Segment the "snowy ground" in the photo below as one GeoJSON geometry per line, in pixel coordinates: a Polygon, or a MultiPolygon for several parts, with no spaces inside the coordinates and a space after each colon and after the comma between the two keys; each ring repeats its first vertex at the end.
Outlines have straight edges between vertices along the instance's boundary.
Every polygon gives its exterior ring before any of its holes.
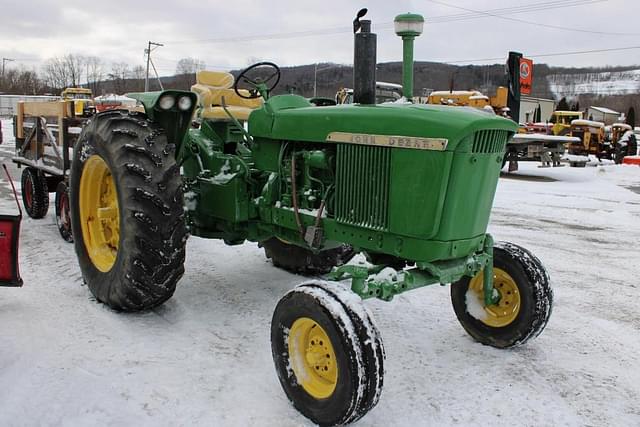
{"type": "MultiPolygon", "coordinates": [[[[451,308],[448,287],[428,287],[397,297],[392,303],[369,301],[387,349],[385,388],[379,405],[357,424],[363,426],[446,426],[450,425],[531,426],[640,426],[640,257],[640,167],[608,165],[604,167],[538,169],[535,164],[524,163],[519,174],[500,180],[490,230],[497,239],[519,243],[537,254],[549,270],[555,292],[554,312],[544,334],[520,349],[502,351],[476,344],[460,327],[451,308]]],[[[270,355],[269,322],[278,298],[303,279],[274,269],[254,244],[226,248],[221,242],[193,238],[189,239],[186,272],[172,300],[148,314],[120,315],[95,302],[82,282],[72,247],[59,237],[52,210],[44,220],[25,219],[22,226],[21,267],[25,285],[22,289],[0,288],[0,425],[220,425],[297,426],[310,424],[289,405],[278,382],[270,355]]],[[[5,144],[0,145],[0,160],[6,161],[12,150],[10,123],[4,121],[5,144]]],[[[0,210],[6,212],[12,209],[5,179],[0,182],[0,210]]]]}

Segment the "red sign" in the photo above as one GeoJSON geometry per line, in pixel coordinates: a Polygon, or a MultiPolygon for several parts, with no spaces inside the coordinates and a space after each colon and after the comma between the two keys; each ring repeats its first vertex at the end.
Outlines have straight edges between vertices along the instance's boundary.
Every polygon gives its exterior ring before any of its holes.
{"type": "Polygon", "coordinates": [[[521,58],[519,66],[520,84],[520,90],[521,94],[527,95],[531,94],[533,79],[533,60],[525,58],[521,58]]]}

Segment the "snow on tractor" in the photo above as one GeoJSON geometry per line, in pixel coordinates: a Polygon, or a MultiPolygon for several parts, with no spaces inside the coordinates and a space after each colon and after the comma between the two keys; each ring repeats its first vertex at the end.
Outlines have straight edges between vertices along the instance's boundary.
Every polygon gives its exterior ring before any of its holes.
{"type": "MultiPolygon", "coordinates": [[[[426,285],[451,283],[451,301],[461,325],[477,342],[504,349],[522,344],[542,332],[551,312],[552,294],[547,273],[538,259],[525,249],[510,243],[495,243],[486,231],[506,143],[516,130],[515,122],[473,109],[403,103],[375,104],[375,75],[355,75],[356,104],[318,107],[299,95],[269,95],[280,79],[280,70],[274,63],[258,63],[242,71],[235,80],[232,74],[200,71],[193,92],[171,91],[128,95],[142,102],[146,112],[112,111],[97,114],[84,128],[75,147],[70,180],[71,219],[77,255],[84,280],[97,299],[118,311],[139,311],[160,305],[172,296],[184,271],[187,235],[221,239],[230,246],[252,241],[262,245],[273,264],[302,274],[318,275],[332,270],[327,280],[311,279],[284,295],[275,308],[271,328],[272,357],[283,389],[298,411],[319,425],[338,425],[356,421],[377,404],[383,383],[385,353],[380,334],[363,299],[374,298],[390,301],[394,296],[426,285]],[[370,263],[345,263],[356,252],[364,252],[370,263]],[[359,94],[360,78],[370,83],[368,93],[359,94]]],[[[364,22],[355,44],[374,36],[364,22]]]]}

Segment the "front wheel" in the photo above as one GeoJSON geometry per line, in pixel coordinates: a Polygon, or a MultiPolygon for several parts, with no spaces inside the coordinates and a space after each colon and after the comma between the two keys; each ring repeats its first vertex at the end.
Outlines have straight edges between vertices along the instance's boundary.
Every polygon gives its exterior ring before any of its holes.
{"type": "Polygon", "coordinates": [[[322,426],[342,425],[353,422],[363,416],[377,404],[382,389],[384,369],[384,351],[379,332],[359,297],[335,283],[313,281],[302,285],[289,292],[279,302],[274,313],[271,328],[272,353],[278,376],[285,392],[296,408],[309,419],[322,426]]]}
{"type": "Polygon", "coordinates": [[[184,273],[186,230],[184,222],[182,184],[174,155],[175,148],[161,128],[141,114],[123,111],[110,111],[95,116],[83,130],[75,146],[70,178],[71,217],[75,248],[83,278],[97,300],[116,310],[129,311],[145,310],[161,304],[172,296],[178,281],[184,273]]]}
{"type": "Polygon", "coordinates": [[[506,242],[496,242],[494,249],[494,288],[500,296],[499,302],[489,306],[484,306],[483,279],[483,270],[472,278],[466,276],[451,286],[451,297],[455,314],[465,330],[478,342],[498,348],[506,348],[520,345],[540,334],[546,325],[552,311],[553,293],[549,283],[549,277],[542,263],[532,254],[522,247],[506,242]]]}

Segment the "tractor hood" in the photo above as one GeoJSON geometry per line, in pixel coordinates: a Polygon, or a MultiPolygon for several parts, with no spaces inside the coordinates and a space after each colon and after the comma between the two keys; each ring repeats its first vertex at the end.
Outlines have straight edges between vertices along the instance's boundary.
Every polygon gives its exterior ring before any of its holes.
{"type": "Polygon", "coordinates": [[[260,109],[253,111],[249,119],[249,131],[253,136],[281,140],[307,141],[311,142],[328,141],[331,133],[337,133],[447,139],[446,151],[454,151],[462,138],[480,130],[502,130],[513,132],[517,131],[517,125],[512,121],[475,108],[402,103],[389,103],[373,105],[354,104],[320,107],[313,106],[304,98],[294,95],[283,95],[270,98],[260,109]]]}

